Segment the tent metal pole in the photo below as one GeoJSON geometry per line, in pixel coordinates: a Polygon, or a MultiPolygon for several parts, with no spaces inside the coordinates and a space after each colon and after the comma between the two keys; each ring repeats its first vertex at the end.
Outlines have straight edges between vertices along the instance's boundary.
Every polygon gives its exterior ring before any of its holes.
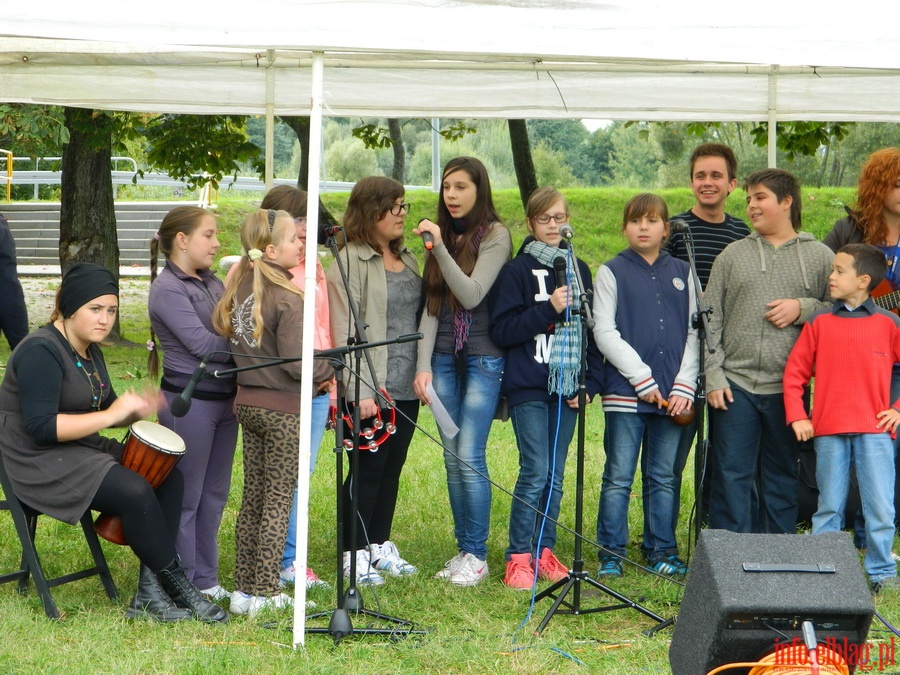
{"type": "Polygon", "coordinates": [[[274,91],[275,87],[274,74],[275,50],[269,49],[266,53],[266,84],[265,129],[265,191],[272,189],[274,177],[274,91]]]}
{"type": "MultiPolygon", "coordinates": [[[[305,569],[307,565],[308,549],[309,445],[311,425],[312,387],[304,386],[301,390],[300,438],[298,476],[296,558],[297,581],[294,586],[293,647],[305,645],[306,601],[305,569]]],[[[319,187],[320,155],[315,151],[309,153],[309,162],[307,226],[307,243],[305,253],[305,289],[316,289],[316,262],[318,257],[317,234],[319,229],[318,220],[319,187]]],[[[310,121],[310,148],[319,148],[322,135],[324,56],[323,52],[316,52],[313,56],[310,121]]],[[[315,301],[304,303],[301,382],[313,382],[314,349],[315,301]]],[[[315,293],[306,293],[306,298],[315,298],[315,293]]]]}
{"type": "Polygon", "coordinates": [[[440,118],[433,118],[432,121],[432,190],[438,193],[441,183],[441,178],[440,133],[441,123],[440,118]]]}
{"type": "Polygon", "coordinates": [[[777,160],[777,92],[779,65],[772,65],[768,77],[768,143],[767,147],[768,153],[768,168],[776,168],[777,160]]]}

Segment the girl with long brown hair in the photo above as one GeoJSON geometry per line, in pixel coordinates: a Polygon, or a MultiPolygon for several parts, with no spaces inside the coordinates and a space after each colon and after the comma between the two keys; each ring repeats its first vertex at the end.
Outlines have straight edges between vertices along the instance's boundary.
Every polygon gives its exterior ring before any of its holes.
{"type": "MultiPolygon", "coordinates": [[[[224,285],[210,268],[219,249],[216,218],[200,206],[177,206],[167,213],[151,243],[151,282],[148,305],[152,334],[156,336],[164,354],[161,388],[168,405],[184,390],[201,360],[206,359],[210,368],[223,370],[233,367],[228,340],[215,332],[211,317],[224,292],[224,285]],[[160,251],[165,257],[165,266],[157,277],[157,262],[160,251]]],[[[180,435],[189,449],[178,465],[184,477],[185,489],[176,547],[190,579],[209,597],[217,601],[231,597],[219,582],[218,531],[229,494],[238,429],[233,407],[236,385],[233,377],[203,379],[197,384],[190,409],[183,417],[174,417],[167,407],[159,412],[159,423],[180,435]]],[[[150,377],[155,383],[158,367],[158,349],[150,351],[150,377]]]]}
{"type": "Polygon", "coordinates": [[[431,388],[437,395],[460,430],[452,439],[441,431],[450,503],[458,552],[436,576],[459,586],[474,586],[488,577],[487,550],[491,497],[485,446],[498,401],[506,354],[490,339],[487,295],[511,252],[511,236],[494,209],[488,175],[483,163],[472,157],[460,157],[450,160],[444,168],[438,206],[438,223],[423,219],[413,233],[431,235],[434,244],[424,266],[425,310],[419,327],[425,338],[420,342],[415,387],[416,394],[425,405],[431,404],[431,388]]]}

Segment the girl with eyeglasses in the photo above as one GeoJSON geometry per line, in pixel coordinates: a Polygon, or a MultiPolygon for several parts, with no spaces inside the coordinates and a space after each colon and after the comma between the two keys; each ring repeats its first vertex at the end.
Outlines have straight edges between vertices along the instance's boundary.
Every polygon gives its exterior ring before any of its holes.
{"type": "Polygon", "coordinates": [[[436,223],[423,219],[413,233],[433,236],[433,249],[427,254],[424,270],[425,310],[419,327],[425,338],[420,342],[415,390],[422,403],[431,404],[431,387],[461,430],[451,439],[441,430],[450,504],[453,516],[457,553],[435,577],[459,586],[475,586],[488,577],[487,548],[491,501],[491,491],[486,460],[486,443],[499,398],[506,352],[493,342],[489,333],[487,295],[511,253],[511,236],[494,209],[488,174],[483,164],[473,157],[460,157],[450,160],[444,168],[436,223]]]}
{"type": "Polygon", "coordinates": [[[541,187],[532,194],[526,206],[526,223],[529,233],[515,258],[504,266],[489,295],[490,334],[495,344],[508,350],[506,374],[502,384],[519,451],[519,474],[513,491],[504,582],[510,589],[533,589],[536,578],[557,582],[566,577],[569,569],[555,556],[556,524],[560,509],[565,461],[577,420],[579,380],[583,339],[588,339],[586,392],[588,401],[600,391],[602,359],[589,331],[583,331],[581,320],[573,312],[573,300],[582,294],[572,265],[578,264],[589,297],[592,292],[590,267],[561,248],[560,227],[569,221],[566,199],[553,187],[541,187]],[[558,285],[556,269],[559,260],[567,281],[558,285]]]}
{"type": "MultiPolygon", "coordinates": [[[[291,597],[280,592],[280,564],[298,472],[299,422],[301,397],[300,386],[311,386],[316,393],[330,387],[335,373],[327,361],[315,360],[313,383],[301,383],[301,361],[297,361],[237,373],[239,387],[235,402],[236,415],[242,427],[244,488],[236,529],[235,591],[231,594],[230,613],[253,617],[261,610],[293,606],[291,597]]],[[[231,341],[237,367],[259,365],[261,357],[294,357],[300,353],[303,324],[303,293],[291,282],[288,270],[298,265],[300,248],[293,219],[287,211],[257,210],[246,217],[241,229],[241,242],[244,252],[237,270],[214,314],[215,329],[231,341]]]]}
{"type": "MultiPolygon", "coordinates": [[[[344,520],[344,576],[349,577],[351,556],[355,556],[356,568],[355,582],[360,585],[382,585],[386,576],[404,576],[417,573],[417,568],[401,557],[397,547],[390,539],[401,475],[418,416],[419,403],[413,388],[417,347],[415,341],[375,348],[368,351],[377,382],[372,383],[365,357],[362,361],[359,401],[355,397],[356,381],[349,369],[345,370],[345,401],[338,401],[339,408],[351,418],[354,406],[358,406],[362,430],[371,429],[382,443],[370,452],[366,447],[369,439],[361,438],[357,473],[350,471],[344,484],[344,503],[350,505],[351,484],[358,483],[356,513],[348,513],[344,520]],[[393,435],[376,428],[376,420],[381,419],[384,425],[391,416],[390,404],[396,408],[393,435]],[[392,401],[388,403],[374,387],[383,388],[392,401]],[[356,518],[356,540],[351,537],[352,518],[356,518]]],[[[344,240],[339,242],[340,255],[348,277],[350,295],[366,328],[368,342],[380,342],[416,332],[421,283],[417,260],[403,244],[404,220],[410,206],[404,202],[404,188],[399,182],[381,175],[362,178],[352,189],[343,219],[344,240]]],[[[334,342],[344,344],[356,335],[346,290],[336,262],[326,272],[334,342]]],[[[346,438],[352,438],[352,426],[345,425],[346,438]]]]}

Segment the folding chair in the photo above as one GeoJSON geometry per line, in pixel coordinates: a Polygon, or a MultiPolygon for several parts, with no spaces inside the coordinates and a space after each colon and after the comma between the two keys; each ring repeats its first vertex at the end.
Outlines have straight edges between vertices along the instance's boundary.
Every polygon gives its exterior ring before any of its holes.
{"type": "Polygon", "coordinates": [[[51,588],[74,581],[92,576],[99,576],[108,597],[112,600],[118,599],[118,593],[97,536],[94,531],[91,513],[88,509],[80,519],[80,523],[94,562],[94,566],[62,576],[48,579],[43,570],[35,545],[35,538],[38,518],[41,514],[18,500],[13,491],[1,457],[0,458],[0,483],[5,499],[0,502],[0,510],[5,510],[10,512],[22,549],[22,556],[19,571],[0,575],[0,584],[18,580],[18,593],[23,594],[27,591],[29,575],[33,578],[35,587],[40,597],[47,616],[53,619],[60,619],[60,613],[51,595],[51,588]]]}

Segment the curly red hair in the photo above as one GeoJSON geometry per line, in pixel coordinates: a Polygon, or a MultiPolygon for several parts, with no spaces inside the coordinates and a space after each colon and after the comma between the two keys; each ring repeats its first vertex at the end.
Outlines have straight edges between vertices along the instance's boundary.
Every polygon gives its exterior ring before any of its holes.
{"type": "Polygon", "coordinates": [[[858,195],[856,209],[857,224],[863,233],[865,242],[875,245],[884,244],[887,231],[883,216],[885,197],[893,190],[900,175],[900,151],[896,148],[884,148],[871,154],[863,165],[858,183],[858,195]]]}

